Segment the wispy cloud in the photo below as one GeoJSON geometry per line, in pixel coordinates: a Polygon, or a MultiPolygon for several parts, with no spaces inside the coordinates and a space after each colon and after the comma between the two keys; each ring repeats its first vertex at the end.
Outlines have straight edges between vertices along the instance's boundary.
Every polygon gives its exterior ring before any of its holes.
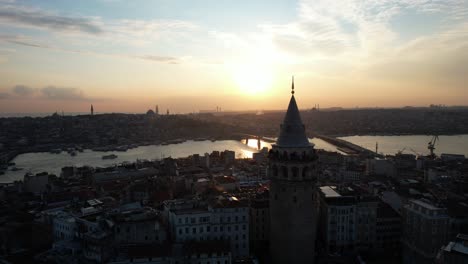
{"type": "Polygon", "coordinates": [[[165,56],[147,55],[144,55],[140,56],[135,56],[136,58],[140,58],[140,59],[152,61],[159,62],[167,63],[172,64],[176,64],[180,63],[180,59],[179,59],[175,57],[165,56]]]}
{"type": "Polygon", "coordinates": [[[87,96],[83,90],[79,88],[54,86],[52,85],[40,88],[34,88],[29,86],[23,85],[15,85],[15,86],[6,91],[0,92],[0,99],[10,99],[21,100],[25,99],[46,100],[76,101],[84,101],[99,100],[103,100],[103,98],[94,98],[87,96]]]}
{"type": "Polygon", "coordinates": [[[5,26],[13,28],[21,27],[34,28],[50,32],[60,39],[60,42],[54,41],[52,37],[40,40],[38,36],[10,35],[0,35],[0,41],[23,46],[41,48],[74,53],[84,53],[94,55],[141,59],[149,61],[173,64],[179,63],[180,59],[173,56],[158,54],[137,55],[125,53],[107,53],[92,49],[90,43],[106,43],[110,46],[132,47],[140,47],[144,45],[153,45],[162,40],[167,43],[173,41],[178,42],[183,38],[192,39],[189,35],[198,29],[197,25],[187,21],[165,19],[151,20],[122,19],[118,20],[104,20],[99,17],[81,17],[59,14],[41,9],[17,4],[13,2],[4,3],[0,2],[0,22],[5,26]],[[64,42],[71,45],[64,46],[64,42]],[[82,48],[71,48],[81,46],[82,48]]]}
{"type": "Polygon", "coordinates": [[[56,100],[86,100],[89,98],[87,98],[82,90],[77,88],[60,87],[52,86],[48,86],[41,89],[40,90],[41,95],[45,98],[47,99],[56,100]]]}
{"type": "Polygon", "coordinates": [[[79,32],[96,35],[104,33],[104,29],[100,25],[99,19],[87,17],[75,17],[59,15],[48,12],[42,10],[20,6],[8,5],[3,5],[0,11],[0,21],[3,23],[7,23],[12,26],[19,26],[59,31],[64,32],[79,32]]]}
{"type": "Polygon", "coordinates": [[[28,96],[33,95],[36,91],[36,89],[23,85],[17,85],[12,88],[12,92],[16,95],[21,96],[28,96]]]}
{"type": "Polygon", "coordinates": [[[171,56],[166,56],[150,54],[144,55],[134,55],[118,53],[110,53],[98,52],[82,50],[66,48],[62,48],[58,46],[52,46],[25,36],[9,35],[0,35],[0,42],[5,42],[17,45],[36,48],[47,49],[63,52],[72,53],[76,53],[92,55],[97,56],[104,56],[121,58],[134,59],[140,59],[154,62],[172,64],[178,64],[182,62],[182,58],[175,57],[171,56]]]}

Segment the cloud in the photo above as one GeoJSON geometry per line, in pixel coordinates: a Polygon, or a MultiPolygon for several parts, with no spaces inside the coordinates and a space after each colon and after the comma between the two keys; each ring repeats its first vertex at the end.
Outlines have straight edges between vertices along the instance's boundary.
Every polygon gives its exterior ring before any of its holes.
{"type": "Polygon", "coordinates": [[[40,88],[40,92],[43,98],[53,100],[87,100],[90,98],[87,98],[82,90],[77,88],[58,87],[54,86],[48,86],[41,89],[40,88]]]}
{"type": "Polygon", "coordinates": [[[36,89],[27,86],[21,85],[17,85],[12,88],[13,95],[14,94],[20,96],[26,97],[24,96],[29,96],[33,95],[36,91],[36,89]]]}
{"type": "Polygon", "coordinates": [[[82,17],[66,15],[12,2],[4,2],[0,1],[0,24],[13,29],[20,27],[32,28],[49,31],[57,34],[46,38],[36,35],[0,35],[0,41],[21,46],[48,49],[57,51],[102,56],[139,59],[156,62],[172,64],[177,64],[181,62],[180,58],[163,54],[136,55],[122,52],[106,53],[105,50],[128,50],[128,46],[139,46],[150,45],[154,47],[161,45],[175,45],[194,39],[194,34],[199,28],[196,24],[186,21],[174,19],[141,20],[133,19],[109,19],[105,20],[99,17],[82,17]],[[118,47],[110,49],[102,49],[99,45],[107,45],[104,47],[118,47]],[[90,43],[97,43],[91,46],[90,43]]]}
{"type": "Polygon", "coordinates": [[[50,85],[45,87],[39,88],[35,88],[23,85],[17,85],[11,88],[0,92],[0,99],[8,99],[21,100],[25,99],[44,100],[76,101],[99,101],[108,100],[107,98],[91,97],[87,96],[83,90],[79,88],[67,87],[62,87],[50,85]]]}
{"type": "Polygon", "coordinates": [[[0,11],[0,21],[14,27],[19,26],[36,28],[56,31],[76,33],[77,32],[85,33],[95,35],[99,35],[104,33],[104,30],[99,23],[98,19],[86,17],[77,17],[63,16],[43,11],[44,10],[8,5],[4,5],[0,11]]]}
{"type": "Polygon", "coordinates": [[[425,86],[432,86],[437,85],[446,89],[461,88],[466,89],[466,83],[468,83],[468,50],[468,23],[454,28],[441,34],[440,33],[426,36],[415,39],[404,45],[395,51],[392,57],[376,61],[367,68],[366,70],[372,78],[388,81],[404,83],[412,83],[421,84],[425,86]]]}
{"type": "Polygon", "coordinates": [[[9,98],[10,96],[10,94],[2,92],[0,92],[0,100],[9,98]]]}
{"type": "Polygon", "coordinates": [[[175,57],[166,56],[148,55],[145,55],[141,56],[136,56],[134,57],[139,58],[145,60],[153,61],[158,62],[162,62],[172,64],[176,64],[180,63],[180,59],[179,59],[175,57]]]}
{"type": "Polygon", "coordinates": [[[0,41],[23,46],[39,48],[51,48],[50,46],[33,40],[28,37],[20,35],[10,35],[6,34],[4,35],[0,35],[0,41]]]}
{"type": "Polygon", "coordinates": [[[187,33],[198,29],[198,26],[193,23],[187,21],[166,19],[150,20],[124,19],[116,20],[108,20],[104,21],[101,17],[84,17],[63,15],[28,6],[17,5],[13,3],[3,4],[0,0],[0,21],[11,27],[21,27],[34,28],[62,33],[83,33],[89,36],[99,37],[106,36],[108,40],[115,42],[144,43],[151,43],[152,40],[162,37],[169,37],[187,33]]]}
{"type": "MultiPolygon", "coordinates": [[[[183,59],[171,56],[153,55],[134,55],[111,53],[94,52],[90,51],[80,50],[66,48],[62,48],[42,43],[42,42],[24,36],[10,35],[0,35],[0,41],[23,46],[37,48],[48,49],[62,52],[73,53],[87,54],[97,56],[106,56],[122,58],[129,58],[146,60],[156,62],[172,64],[180,64],[183,59]]],[[[0,60],[1,63],[1,57],[0,60]]]]}

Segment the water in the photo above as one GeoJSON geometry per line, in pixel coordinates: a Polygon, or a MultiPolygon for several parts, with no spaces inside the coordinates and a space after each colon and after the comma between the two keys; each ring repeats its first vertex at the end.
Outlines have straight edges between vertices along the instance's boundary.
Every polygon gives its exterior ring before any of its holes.
{"type": "MultiPolygon", "coordinates": [[[[368,149],[375,151],[376,142],[378,142],[378,152],[385,154],[394,154],[402,150],[403,153],[418,154],[426,155],[430,153],[427,147],[433,136],[419,135],[405,135],[403,136],[357,136],[341,137],[341,139],[345,140],[368,149]]],[[[435,152],[438,156],[442,153],[461,154],[468,156],[468,135],[454,135],[450,136],[439,136],[439,140],[435,146],[435,152]]]]}
{"type": "MultiPolygon", "coordinates": [[[[236,157],[241,158],[252,157],[252,154],[257,151],[257,140],[250,139],[248,145],[242,142],[232,140],[214,141],[187,141],[181,144],[169,145],[161,145],[143,146],[129,150],[125,152],[103,152],[87,150],[75,156],[71,156],[64,152],[59,154],[43,153],[28,153],[17,156],[13,161],[18,168],[23,168],[23,170],[17,171],[8,170],[4,175],[0,175],[0,183],[5,182],[11,182],[15,180],[21,180],[26,172],[38,173],[44,171],[60,175],[61,168],[65,166],[78,166],[87,165],[95,167],[102,167],[109,166],[126,161],[133,162],[137,159],[158,159],[171,156],[173,158],[184,157],[194,154],[199,154],[210,153],[215,150],[219,151],[232,150],[236,152],[236,157]],[[102,155],[117,154],[118,158],[111,160],[103,160],[102,155]]],[[[375,143],[378,142],[379,146],[379,153],[388,154],[394,154],[403,149],[403,153],[411,153],[428,154],[427,144],[433,136],[415,135],[409,136],[357,136],[343,137],[341,138],[371,150],[375,150],[375,143]]],[[[439,136],[440,141],[436,143],[436,154],[444,153],[461,154],[468,156],[468,135],[455,135],[453,136],[439,136]]],[[[315,145],[315,149],[324,149],[330,151],[337,151],[336,147],[320,139],[315,138],[311,140],[315,145]]],[[[266,147],[271,149],[271,144],[261,140],[261,148],[266,147]]]]}
{"type": "MultiPolygon", "coordinates": [[[[15,162],[17,168],[23,168],[19,171],[11,171],[11,168],[2,175],[0,175],[0,183],[9,182],[16,180],[22,180],[25,173],[28,172],[34,173],[47,172],[59,175],[62,167],[69,166],[80,166],[87,165],[95,167],[103,167],[110,166],[127,161],[132,163],[138,159],[160,159],[166,157],[174,157],[172,158],[186,157],[193,154],[199,154],[210,153],[215,150],[220,151],[229,150],[236,151],[236,158],[251,158],[253,153],[257,151],[257,140],[250,139],[248,145],[243,142],[233,140],[211,141],[189,141],[179,144],[142,146],[122,152],[114,151],[106,152],[87,150],[82,152],[78,152],[76,156],[72,156],[65,152],[58,154],[52,154],[47,152],[35,153],[28,153],[19,155],[11,162],[15,162]],[[115,159],[109,160],[103,160],[101,156],[113,154],[119,156],[115,159]]],[[[332,151],[336,151],[335,147],[319,139],[310,140],[315,144],[315,147],[332,151]]],[[[261,140],[261,148],[266,147],[271,149],[271,144],[261,140]]]]}

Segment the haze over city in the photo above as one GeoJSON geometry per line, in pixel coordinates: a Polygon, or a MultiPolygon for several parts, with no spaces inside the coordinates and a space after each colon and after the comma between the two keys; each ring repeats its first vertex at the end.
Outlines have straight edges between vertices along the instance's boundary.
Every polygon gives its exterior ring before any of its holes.
{"type": "Polygon", "coordinates": [[[218,105],[224,110],[253,110],[284,109],[291,75],[296,76],[296,88],[303,108],[310,108],[317,104],[323,107],[378,107],[425,106],[431,104],[466,105],[468,76],[468,1],[443,1],[263,1],[131,1],[108,0],[90,1],[40,1],[0,0],[0,112],[86,112],[92,102],[98,112],[143,112],[157,104],[162,109],[169,109],[174,113],[197,112],[202,109],[215,109],[218,105]]]}

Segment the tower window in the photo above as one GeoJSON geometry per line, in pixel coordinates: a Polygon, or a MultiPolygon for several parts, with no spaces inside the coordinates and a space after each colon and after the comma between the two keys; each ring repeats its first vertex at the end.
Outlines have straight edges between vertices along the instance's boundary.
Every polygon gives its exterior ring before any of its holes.
{"type": "Polygon", "coordinates": [[[285,166],[283,166],[282,169],[282,175],[284,178],[288,178],[288,168],[285,166]]]}
{"type": "Polygon", "coordinates": [[[297,178],[299,173],[299,169],[297,167],[293,167],[292,170],[292,176],[295,178],[297,178]]]}

